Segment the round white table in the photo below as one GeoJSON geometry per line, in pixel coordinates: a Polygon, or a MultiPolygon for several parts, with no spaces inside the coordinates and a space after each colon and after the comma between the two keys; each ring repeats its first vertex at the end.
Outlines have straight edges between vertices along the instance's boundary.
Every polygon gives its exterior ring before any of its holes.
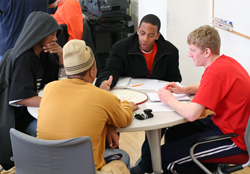
{"type": "MultiPolygon", "coordinates": [[[[151,154],[152,164],[153,170],[155,174],[162,173],[161,156],[160,144],[161,140],[161,129],[164,128],[170,127],[178,124],[186,122],[187,120],[174,111],[166,111],[164,112],[151,112],[155,115],[153,116],[155,117],[144,120],[139,120],[135,118],[134,118],[132,122],[128,127],[122,128],[117,129],[117,132],[128,132],[145,131],[149,143],[151,154]]],[[[145,103],[139,105],[140,109],[135,112],[138,113],[142,113],[143,110],[147,108],[145,103]]],[[[140,90],[140,91],[145,93],[152,92],[152,90],[140,90]]],[[[145,102],[151,102],[151,101],[149,99],[145,102]]]]}

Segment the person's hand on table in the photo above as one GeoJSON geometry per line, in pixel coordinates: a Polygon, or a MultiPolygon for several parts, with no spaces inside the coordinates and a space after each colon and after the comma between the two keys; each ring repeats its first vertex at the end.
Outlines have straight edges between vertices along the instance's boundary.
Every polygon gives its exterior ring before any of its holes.
{"type": "Polygon", "coordinates": [[[139,108],[134,102],[130,102],[132,106],[133,110],[133,111],[139,109],[139,108]]]}
{"type": "Polygon", "coordinates": [[[183,91],[182,87],[178,85],[174,82],[170,82],[172,83],[168,83],[164,88],[174,93],[178,94],[182,94],[183,92],[183,91]]]}
{"type": "Polygon", "coordinates": [[[119,146],[119,137],[116,131],[115,127],[108,125],[107,136],[106,134],[107,141],[110,147],[111,148],[115,148],[119,146]]]}
{"type": "Polygon", "coordinates": [[[110,86],[111,86],[113,80],[113,76],[111,74],[108,80],[105,80],[101,83],[100,88],[101,89],[103,89],[109,91],[110,90],[110,86]]]}
{"type": "Polygon", "coordinates": [[[176,99],[175,98],[170,90],[168,90],[164,88],[160,88],[159,91],[157,91],[158,96],[161,102],[165,103],[163,104],[168,104],[169,106],[169,102],[172,98],[176,99]]]}

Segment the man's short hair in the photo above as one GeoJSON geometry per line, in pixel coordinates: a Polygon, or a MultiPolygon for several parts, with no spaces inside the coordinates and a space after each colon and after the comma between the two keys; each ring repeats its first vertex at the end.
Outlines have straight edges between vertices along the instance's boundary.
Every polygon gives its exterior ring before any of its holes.
{"type": "Polygon", "coordinates": [[[161,25],[160,19],[155,15],[151,14],[149,14],[145,16],[141,19],[139,26],[141,26],[142,22],[149,23],[153,25],[157,26],[157,33],[159,33],[161,25]]]}
{"type": "Polygon", "coordinates": [[[197,47],[202,51],[205,51],[206,48],[208,48],[215,54],[220,54],[220,52],[221,40],[218,32],[215,28],[208,25],[204,25],[196,29],[189,34],[187,38],[187,42],[190,46],[190,44],[194,44],[197,47]]]}

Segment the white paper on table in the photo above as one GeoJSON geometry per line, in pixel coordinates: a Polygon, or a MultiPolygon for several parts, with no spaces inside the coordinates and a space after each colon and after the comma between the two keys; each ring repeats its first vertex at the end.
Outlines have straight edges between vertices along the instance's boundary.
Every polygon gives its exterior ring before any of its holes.
{"type": "MultiPolygon", "coordinates": [[[[173,93],[174,96],[177,100],[182,101],[186,101],[191,99],[185,94],[177,94],[173,93]]],[[[152,102],[159,102],[160,100],[157,93],[147,93],[147,94],[149,98],[152,102]]]]}
{"type": "Polygon", "coordinates": [[[174,109],[170,107],[170,106],[165,104],[161,102],[159,103],[146,103],[146,107],[150,109],[152,109],[153,112],[157,112],[170,111],[174,111],[174,109]]]}
{"type": "MultiPolygon", "coordinates": [[[[155,83],[155,87],[154,90],[157,91],[160,89],[158,88],[163,88],[169,83],[171,82],[160,82],[156,84],[155,83]]],[[[184,86],[179,83],[179,82],[175,82],[176,84],[182,87],[184,86]]]]}
{"type": "MultiPolygon", "coordinates": [[[[165,104],[161,102],[157,102],[159,103],[145,103],[147,108],[150,109],[152,109],[153,112],[158,112],[171,111],[175,111],[173,108],[168,105],[165,104]]],[[[183,102],[181,103],[185,103],[187,102],[183,102]]]]}
{"type": "Polygon", "coordinates": [[[43,93],[43,90],[41,90],[38,92],[38,96],[41,97],[42,97],[43,93]]]}
{"type": "Polygon", "coordinates": [[[158,83],[158,80],[154,79],[137,78],[136,79],[132,78],[128,87],[128,88],[133,89],[155,89],[155,85],[159,84],[158,83]]]}
{"type": "Polygon", "coordinates": [[[115,85],[114,89],[123,89],[128,88],[129,84],[131,80],[131,77],[120,77],[118,81],[117,82],[116,87],[115,85]]]}
{"type": "Polygon", "coordinates": [[[185,101],[190,100],[190,99],[187,94],[177,94],[173,93],[174,97],[178,100],[181,101],[185,101]]]}

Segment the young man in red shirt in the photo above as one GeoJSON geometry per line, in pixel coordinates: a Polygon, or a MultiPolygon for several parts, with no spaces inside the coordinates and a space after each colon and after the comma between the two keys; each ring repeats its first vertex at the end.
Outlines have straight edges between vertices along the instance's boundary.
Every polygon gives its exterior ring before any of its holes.
{"type": "MultiPolygon", "coordinates": [[[[249,75],[245,69],[234,59],[224,55],[220,55],[220,37],[218,31],[212,27],[208,25],[200,27],[189,34],[187,41],[189,45],[189,52],[188,56],[193,59],[195,66],[202,66],[206,69],[199,84],[185,87],[181,87],[174,83],[171,83],[157,92],[160,99],[163,103],[170,105],[173,109],[190,122],[178,125],[170,128],[166,131],[165,136],[166,143],[161,148],[162,164],[164,173],[203,173],[199,167],[193,162],[190,156],[190,148],[193,142],[200,138],[217,135],[231,133],[237,133],[239,136],[230,139],[199,145],[195,152],[195,156],[200,160],[229,156],[247,152],[246,146],[244,142],[244,135],[250,112],[250,80],[249,75]],[[175,99],[171,92],[177,93],[196,94],[190,103],[182,103],[175,99]],[[201,114],[206,107],[215,112],[215,113],[203,119],[199,119],[201,114]]],[[[131,174],[139,174],[152,171],[150,162],[146,162],[142,157],[140,163],[131,169],[131,174]]]]}

